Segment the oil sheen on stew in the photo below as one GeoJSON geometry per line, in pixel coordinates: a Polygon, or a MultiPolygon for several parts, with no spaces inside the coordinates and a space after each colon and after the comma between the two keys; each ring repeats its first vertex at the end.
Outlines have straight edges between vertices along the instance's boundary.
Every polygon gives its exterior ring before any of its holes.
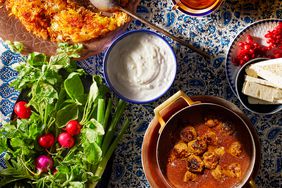
{"type": "Polygon", "coordinates": [[[170,152],[167,165],[166,172],[167,178],[172,185],[177,188],[223,188],[234,187],[242,181],[249,167],[251,159],[250,153],[251,149],[242,144],[243,136],[232,128],[231,124],[219,120],[214,118],[206,118],[204,123],[193,125],[186,125],[180,132],[178,141],[170,152]]]}

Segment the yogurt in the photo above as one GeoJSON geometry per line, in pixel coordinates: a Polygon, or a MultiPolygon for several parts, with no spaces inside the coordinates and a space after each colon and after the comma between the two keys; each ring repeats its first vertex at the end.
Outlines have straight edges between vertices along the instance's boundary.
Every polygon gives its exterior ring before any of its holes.
{"type": "Polygon", "coordinates": [[[158,35],[148,32],[133,32],[126,36],[121,40],[114,44],[106,59],[106,72],[111,86],[122,96],[132,101],[137,101],[141,102],[150,101],[159,97],[166,92],[173,82],[176,74],[176,61],[174,53],[170,46],[158,35]]]}

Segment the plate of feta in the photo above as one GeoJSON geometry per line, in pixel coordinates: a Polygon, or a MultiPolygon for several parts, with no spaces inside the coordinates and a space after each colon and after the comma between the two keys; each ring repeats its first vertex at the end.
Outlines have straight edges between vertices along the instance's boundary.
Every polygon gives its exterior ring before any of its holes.
{"type": "Polygon", "coordinates": [[[282,58],[273,59],[259,58],[250,61],[243,65],[239,71],[235,80],[236,84],[235,86],[237,95],[240,101],[245,108],[255,113],[262,114],[274,114],[282,109],[282,58]]]}
{"type": "Polygon", "coordinates": [[[238,73],[241,67],[251,60],[258,58],[267,58],[271,59],[276,58],[282,58],[282,19],[267,19],[255,22],[250,25],[246,27],[241,31],[238,34],[230,44],[228,52],[226,56],[225,69],[227,79],[233,93],[237,95],[236,91],[235,80],[238,73]]]}

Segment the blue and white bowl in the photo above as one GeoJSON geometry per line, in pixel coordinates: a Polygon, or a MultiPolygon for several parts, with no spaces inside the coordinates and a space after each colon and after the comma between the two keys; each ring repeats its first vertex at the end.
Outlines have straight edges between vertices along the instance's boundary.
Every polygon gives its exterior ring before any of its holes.
{"type": "Polygon", "coordinates": [[[104,76],[107,83],[111,90],[120,98],[128,102],[140,104],[152,102],[156,100],[166,93],[173,83],[176,75],[177,63],[175,54],[172,48],[164,38],[155,32],[148,30],[136,30],[134,31],[130,31],[118,37],[111,45],[106,52],[104,58],[104,76]]]}

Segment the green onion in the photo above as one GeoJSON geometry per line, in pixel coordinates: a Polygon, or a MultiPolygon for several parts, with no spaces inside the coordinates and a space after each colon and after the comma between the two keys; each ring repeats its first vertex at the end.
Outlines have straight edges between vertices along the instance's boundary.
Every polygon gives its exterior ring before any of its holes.
{"type": "Polygon", "coordinates": [[[112,101],[111,97],[108,101],[106,111],[104,120],[103,124],[104,130],[107,130],[107,126],[109,118],[111,113],[112,107],[112,101]]]}
{"type": "MultiPolygon", "coordinates": [[[[103,124],[105,117],[105,100],[103,99],[98,99],[98,103],[97,116],[97,121],[102,124],[103,124]]],[[[101,136],[100,135],[97,139],[97,144],[100,146],[102,142],[103,137],[101,136]]]]}
{"type": "Polygon", "coordinates": [[[95,173],[95,176],[99,177],[102,176],[103,173],[106,167],[108,161],[112,155],[116,148],[123,135],[127,129],[129,125],[129,121],[130,120],[126,119],[122,126],[121,130],[118,135],[113,142],[106,153],[102,160],[99,164],[95,173]]]}
{"type": "Polygon", "coordinates": [[[106,133],[104,137],[104,138],[102,146],[102,150],[103,154],[105,154],[113,139],[114,135],[114,133],[116,126],[120,119],[122,115],[125,110],[126,104],[124,101],[120,100],[119,101],[117,107],[117,109],[114,116],[109,128],[106,133]]]}

